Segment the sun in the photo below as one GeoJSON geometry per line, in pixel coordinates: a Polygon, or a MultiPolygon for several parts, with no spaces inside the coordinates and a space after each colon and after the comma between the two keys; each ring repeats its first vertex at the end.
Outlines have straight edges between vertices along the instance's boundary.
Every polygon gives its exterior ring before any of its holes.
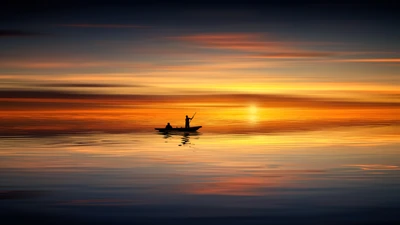
{"type": "Polygon", "coordinates": [[[258,122],[258,107],[256,105],[252,104],[250,106],[249,104],[248,111],[248,121],[252,124],[254,124],[258,122]]]}

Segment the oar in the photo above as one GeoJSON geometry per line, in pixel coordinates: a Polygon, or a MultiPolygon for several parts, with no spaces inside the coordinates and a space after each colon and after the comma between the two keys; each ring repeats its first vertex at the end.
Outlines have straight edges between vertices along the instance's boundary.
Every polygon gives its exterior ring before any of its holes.
{"type": "Polygon", "coordinates": [[[192,116],[191,121],[193,119],[197,112],[194,112],[196,113],[192,116]]]}

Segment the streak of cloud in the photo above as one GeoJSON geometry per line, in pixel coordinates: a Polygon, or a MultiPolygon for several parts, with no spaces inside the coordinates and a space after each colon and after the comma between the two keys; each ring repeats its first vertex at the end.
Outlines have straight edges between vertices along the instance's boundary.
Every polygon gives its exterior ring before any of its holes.
{"type": "MultiPolygon", "coordinates": [[[[181,41],[198,47],[228,50],[240,52],[263,53],[261,54],[248,57],[250,58],[308,58],[327,57],[336,55],[338,53],[330,52],[311,51],[300,47],[306,45],[304,44],[280,40],[278,41],[266,35],[258,33],[216,33],[212,34],[199,34],[176,37],[171,37],[171,39],[181,41]]],[[[307,45],[311,45],[314,43],[307,43],[307,45]]]]}
{"type": "Polygon", "coordinates": [[[68,87],[75,88],[96,88],[123,87],[146,87],[148,86],[140,85],[133,85],[115,84],[109,84],[91,83],[47,83],[45,84],[38,84],[35,86],[44,87],[63,87],[70,88],[68,87]]]}
{"type": "Polygon", "coordinates": [[[400,63],[400,58],[362,58],[360,59],[350,59],[338,60],[336,61],[343,62],[352,62],[369,63],[400,63]]]}
{"type": "Polygon", "coordinates": [[[126,24],[60,24],[60,26],[69,27],[87,28],[148,28],[149,26],[138,25],[126,24]]]}
{"type": "Polygon", "coordinates": [[[0,30],[0,38],[3,37],[27,37],[38,36],[42,35],[42,34],[29,31],[19,30],[0,30]]]}
{"type": "Polygon", "coordinates": [[[30,61],[24,60],[26,61],[20,60],[22,61],[4,61],[0,62],[0,67],[5,68],[13,68],[36,69],[57,69],[80,68],[96,68],[115,67],[136,68],[145,66],[146,68],[150,65],[146,63],[121,62],[103,61],[73,61],[69,60],[61,61],[43,60],[39,61],[30,61]]]}
{"type": "Polygon", "coordinates": [[[221,49],[243,51],[248,52],[273,51],[294,50],[288,47],[286,43],[278,41],[267,40],[263,38],[261,34],[253,33],[216,33],[214,34],[199,34],[191,35],[176,37],[171,37],[170,39],[182,41],[191,44],[193,44],[199,47],[216,48],[221,49]]]}
{"type": "Polygon", "coordinates": [[[324,57],[328,57],[337,55],[336,53],[328,52],[287,52],[283,53],[278,53],[266,54],[262,54],[251,56],[248,57],[256,58],[273,59],[300,58],[307,58],[324,57]]]}
{"type": "Polygon", "coordinates": [[[297,96],[293,95],[261,94],[212,94],[190,95],[183,96],[181,95],[148,95],[138,94],[134,95],[128,94],[122,94],[118,95],[112,94],[92,94],[75,92],[61,91],[54,91],[42,90],[38,91],[22,90],[4,90],[0,92],[0,102],[46,102],[47,100],[64,102],[78,102],[85,103],[86,101],[93,102],[114,104],[123,103],[154,105],[155,104],[188,104],[186,103],[211,104],[219,103],[223,104],[232,103],[246,105],[250,102],[256,103],[260,106],[270,107],[295,107],[318,108],[400,108],[400,102],[383,102],[346,100],[326,98],[310,97],[297,96]]]}
{"type": "Polygon", "coordinates": [[[390,165],[374,164],[361,164],[357,165],[347,165],[351,167],[356,167],[361,169],[364,170],[400,170],[399,166],[394,165],[390,165]]]}

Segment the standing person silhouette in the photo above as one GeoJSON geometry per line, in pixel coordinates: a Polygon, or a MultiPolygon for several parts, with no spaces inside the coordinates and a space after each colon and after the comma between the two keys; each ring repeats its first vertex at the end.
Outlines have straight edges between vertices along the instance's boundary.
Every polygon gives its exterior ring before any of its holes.
{"type": "Polygon", "coordinates": [[[190,128],[190,122],[192,119],[193,118],[189,118],[187,114],[185,120],[185,128],[190,128]]]}

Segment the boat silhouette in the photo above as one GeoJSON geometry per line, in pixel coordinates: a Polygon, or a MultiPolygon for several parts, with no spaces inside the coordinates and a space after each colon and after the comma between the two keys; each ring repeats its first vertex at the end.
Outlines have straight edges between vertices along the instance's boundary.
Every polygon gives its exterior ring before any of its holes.
{"type": "Polygon", "coordinates": [[[162,128],[156,128],[154,129],[160,132],[178,131],[187,132],[192,132],[196,131],[202,127],[203,126],[190,126],[190,122],[195,116],[197,112],[195,112],[193,116],[190,118],[186,115],[185,123],[185,127],[181,127],[179,128],[177,127],[173,128],[168,122],[168,125],[166,127],[162,128]]]}
{"type": "Polygon", "coordinates": [[[156,128],[154,129],[160,132],[176,131],[189,132],[197,131],[199,129],[203,127],[201,126],[195,126],[186,128],[182,127],[178,128],[179,127],[173,128],[156,128]]]}

